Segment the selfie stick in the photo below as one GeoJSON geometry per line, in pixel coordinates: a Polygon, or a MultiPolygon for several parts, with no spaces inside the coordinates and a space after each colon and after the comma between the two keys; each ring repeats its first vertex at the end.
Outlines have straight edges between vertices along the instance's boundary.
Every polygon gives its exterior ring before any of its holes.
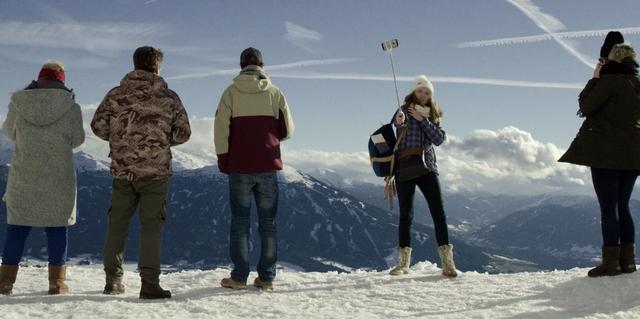
{"type": "Polygon", "coordinates": [[[391,65],[394,83],[396,96],[397,100],[398,108],[399,110],[401,106],[398,89],[394,63],[392,54],[393,48],[399,47],[398,46],[398,42],[397,38],[392,40],[386,41],[382,43],[382,45],[383,51],[387,51],[389,54],[391,65]]]}
{"type": "MultiPolygon", "coordinates": [[[[391,65],[395,89],[396,96],[398,107],[398,112],[401,112],[401,107],[394,64],[393,59],[392,52],[393,48],[398,47],[398,39],[393,39],[382,43],[382,47],[383,51],[387,51],[389,54],[391,65]]],[[[393,198],[396,194],[395,179],[393,175],[385,177],[385,198],[387,199],[388,203],[390,209],[393,209],[393,198]]],[[[402,132],[396,141],[393,152],[397,153],[400,142],[406,135],[407,130],[403,128],[402,132]]],[[[395,156],[392,156],[391,165],[391,172],[395,171],[394,170],[395,162],[395,156]]]]}

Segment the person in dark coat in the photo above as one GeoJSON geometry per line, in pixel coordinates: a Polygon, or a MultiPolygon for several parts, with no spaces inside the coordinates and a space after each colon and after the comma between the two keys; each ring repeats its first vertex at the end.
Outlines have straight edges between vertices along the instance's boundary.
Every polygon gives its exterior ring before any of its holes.
{"type": "Polygon", "coordinates": [[[629,207],[629,202],[636,179],[640,171],[640,79],[638,75],[638,62],[635,50],[628,44],[616,44],[608,55],[608,74],[601,75],[601,62],[596,65],[593,76],[579,96],[579,115],[585,119],[577,135],[567,151],[558,161],[587,166],[591,168],[592,179],[601,210],[601,223],[603,240],[602,263],[587,273],[591,277],[609,276],[636,271],[635,258],[635,230],[629,207]]]}

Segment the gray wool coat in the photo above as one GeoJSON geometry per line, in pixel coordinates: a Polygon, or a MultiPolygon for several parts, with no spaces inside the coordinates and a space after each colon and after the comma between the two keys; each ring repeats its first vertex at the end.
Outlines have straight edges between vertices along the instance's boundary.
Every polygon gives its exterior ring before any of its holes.
{"type": "Polygon", "coordinates": [[[57,227],[73,225],[76,221],[76,178],[72,150],[84,142],[84,132],[80,106],[74,102],[72,93],[61,89],[34,89],[18,91],[12,94],[7,117],[3,126],[3,133],[15,142],[15,146],[4,199],[7,207],[7,224],[40,227],[57,227]]]}

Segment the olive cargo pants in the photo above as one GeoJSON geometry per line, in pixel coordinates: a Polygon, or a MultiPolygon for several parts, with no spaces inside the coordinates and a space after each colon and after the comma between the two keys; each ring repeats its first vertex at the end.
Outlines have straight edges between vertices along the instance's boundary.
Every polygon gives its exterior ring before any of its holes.
{"type": "Polygon", "coordinates": [[[111,207],[108,214],[108,222],[106,239],[103,254],[104,269],[107,283],[121,282],[123,274],[122,263],[131,220],[138,207],[141,226],[139,242],[139,254],[138,267],[142,280],[151,283],[159,283],[160,267],[160,255],[162,231],[166,216],[165,201],[168,188],[168,179],[152,181],[136,181],[132,182],[120,179],[114,179],[113,182],[111,207]]]}

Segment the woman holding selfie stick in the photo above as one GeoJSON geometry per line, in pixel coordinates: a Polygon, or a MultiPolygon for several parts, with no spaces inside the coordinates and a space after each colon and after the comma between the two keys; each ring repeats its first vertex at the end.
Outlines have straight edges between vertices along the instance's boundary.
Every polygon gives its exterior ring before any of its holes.
{"type": "Polygon", "coordinates": [[[435,153],[433,145],[439,146],[443,143],[446,137],[445,131],[440,128],[441,110],[433,98],[434,89],[432,84],[425,75],[421,75],[415,80],[414,89],[404,100],[404,104],[396,114],[394,123],[398,132],[397,136],[401,136],[399,141],[394,176],[399,203],[400,212],[399,229],[398,264],[389,274],[394,275],[408,274],[411,258],[410,230],[413,218],[413,203],[416,185],[427,200],[434,224],[443,274],[448,277],[457,277],[453,256],[453,246],[449,243],[447,226],[439,180],[435,153]]]}
{"type": "Polygon", "coordinates": [[[592,79],[588,82],[579,97],[579,117],[586,117],[577,135],[567,151],[558,161],[582,165],[590,167],[594,187],[601,210],[601,228],[603,240],[602,255],[602,263],[588,272],[589,277],[611,276],[636,271],[635,258],[635,229],[629,206],[629,202],[640,168],[640,79],[638,75],[638,59],[635,51],[629,44],[615,44],[610,51],[606,64],[607,74],[602,74],[603,65],[602,61],[596,65],[592,79]]]}

